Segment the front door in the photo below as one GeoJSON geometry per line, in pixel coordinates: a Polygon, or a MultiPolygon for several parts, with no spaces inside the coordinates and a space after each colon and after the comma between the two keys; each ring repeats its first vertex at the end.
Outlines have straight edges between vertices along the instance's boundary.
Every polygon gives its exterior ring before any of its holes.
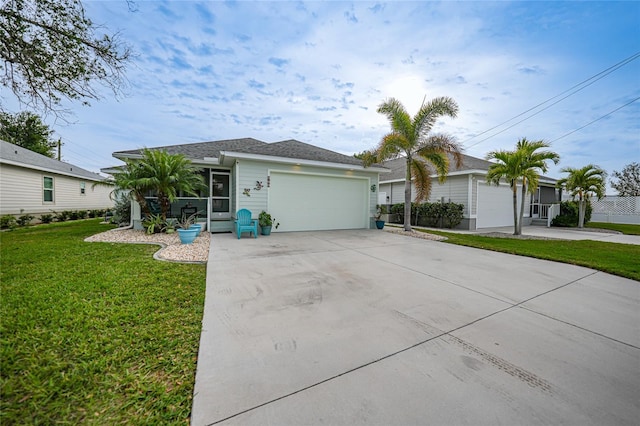
{"type": "Polygon", "coordinates": [[[229,219],[231,216],[230,208],[231,204],[230,195],[230,172],[222,170],[212,170],[211,177],[211,207],[212,205],[211,217],[213,220],[218,219],[229,219]]]}
{"type": "Polygon", "coordinates": [[[538,187],[532,195],[531,206],[531,217],[534,218],[539,218],[540,216],[540,187],[538,187]]]}

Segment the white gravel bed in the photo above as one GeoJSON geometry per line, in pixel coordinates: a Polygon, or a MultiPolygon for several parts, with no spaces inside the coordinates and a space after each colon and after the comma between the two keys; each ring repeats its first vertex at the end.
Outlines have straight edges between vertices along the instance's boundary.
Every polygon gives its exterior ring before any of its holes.
{"type": "Polygon", "coordinates": [[[162,248],[154,254],[154,258],[161,260],[188,263],[206,263],[208,259],[210,242],[210,232],[202,231],[192,244],[181,244],[179,237],[177,232],[172,234],[154,234],[148,235],[143,230],[123,229],[115,229],[94,235],[85,239],[88,242],[102,242],[125,243],[150,244],[159,244],[162,248]]]}
{"type": "Polygon", "coordinates": [[[413,230],[411,231],[405,231],[404,228],[395,227],[391,227],[385,226],[383,229],[387,232],[389,232],[407,236],[429,240],[436,241],[442,241],[448,238],[441,236],[413,230]]]}

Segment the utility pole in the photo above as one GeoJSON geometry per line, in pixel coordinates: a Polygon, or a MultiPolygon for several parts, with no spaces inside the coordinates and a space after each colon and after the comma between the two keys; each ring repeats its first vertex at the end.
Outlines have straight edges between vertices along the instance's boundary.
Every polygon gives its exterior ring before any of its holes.
{"type": "Polygon", "coordinates": [[[62,144],[61,139],[60,137],[57,144],[58,153],[57,154],[57,160],[60,161],[61,161],[61,148],[62,144]]]}

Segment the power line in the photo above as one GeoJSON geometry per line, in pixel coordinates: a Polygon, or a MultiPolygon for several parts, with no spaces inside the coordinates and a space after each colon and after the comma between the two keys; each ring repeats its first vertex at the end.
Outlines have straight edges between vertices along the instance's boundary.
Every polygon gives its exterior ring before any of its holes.
{"type": "Polygon", "coordinates": [[[548,103],[569,92],[570,93],[547,106],[515,123],[510,126],[467,147],[468,148],[475,146],[512,128],[521,123],[546,110],[576,93],[586,88],[615,71],[640,57],[640,51],[625,59],[596,74],[564,91],[505,121],[466,140],[463,145],[473,139],[498,128],[548,103]]]}
{"type": "Polygon", "coordinates": [[[551,143],[570,135],[596,122],[609,116],[619,110],[633,103],[640,99],[640,97],[638,97],[619,107],[600,117],[578,128],[559,137],[549,142],[551,143]]]}

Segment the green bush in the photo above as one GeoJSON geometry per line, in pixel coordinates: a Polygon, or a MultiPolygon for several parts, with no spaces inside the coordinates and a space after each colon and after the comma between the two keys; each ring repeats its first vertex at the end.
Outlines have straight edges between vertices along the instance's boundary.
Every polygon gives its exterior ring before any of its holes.
{"type": "MultiPolygon", "coordinates": [[[[578,227],[579,211],[578,201],[565,201],[560,203],[560,214],[552,220],[552,226],[563,227],[578,227]]],[[[584,224],[585,225],[591,220],[592,210],[591,202],[587,202],[586,205],[584,224]]]]}
{"type": "MultiPolygon", "coordinates": [[[[111,219],[111,223],[117,224],[119,226],[125,226],[129,225],[131,218],[131,203],[130,199],[126,196],[121,194],[114,201],[114,206],[111,212],[112,214],[111,219]]],[[[105,214],[108,214],[108,211],[105,211],[105,214]]]]}
{"type": "Polygon", "coordinates": [[[57,212],[53,212],[55,220],[59,222],[64,222],[70,219],[71,212],[66,210],[65,211],[57,212]]]}
{"type": "Polygon", "coordinates": [[[4,215],[0,217],[0,228],[3,229],[13,229],[17,226],[16,219],[13,215],[4,215]]]}
{"type": "Polygon", "coordinates": [[[72,220],[78,220],[86,218],[87,212],[88,211],[82,210],[77,210],[75,211],[71,211],[69,215],[69,218],[72,220]]]}
{"type": "Polygon", "coordinates": [[[31,222],[35,217],[31,215],[27,214],[25,214],[20,216],[19,216],[17,220],[17,224],[20,226],[26,226],[30,224],[31,222]]]}
{"type": "MultiPolygon", "coordinates": [[[[464,205],[453,203],[443,203],[438,202],[434,203],[424,203],[420,204],[412,203],[411,214],[411,225],[434,227],[442,227],[453,228],[460,224],[463,218],[464,205]]],[[[404,223],[404,203],[398,203],[391,206],[391,214],[396,216],[391,218],[391,221],[395,220],[395,223],[404,223]]]]}
{"type": "Polygon", "coordinates": [[[52,222],[53,220],[53,215],[51,214],[43,214],[42,216],[41,214],[40,220],[43,224],[47,224],[52,222]]]}
{"type": "Polygon", "coordinates": [[[455,227],[460,224],[463,218],[464,205],[450,202],[448,203],[441,204],[442,211],[442,215],[445,223],[445,226],[451,229],[455,227]]]}

